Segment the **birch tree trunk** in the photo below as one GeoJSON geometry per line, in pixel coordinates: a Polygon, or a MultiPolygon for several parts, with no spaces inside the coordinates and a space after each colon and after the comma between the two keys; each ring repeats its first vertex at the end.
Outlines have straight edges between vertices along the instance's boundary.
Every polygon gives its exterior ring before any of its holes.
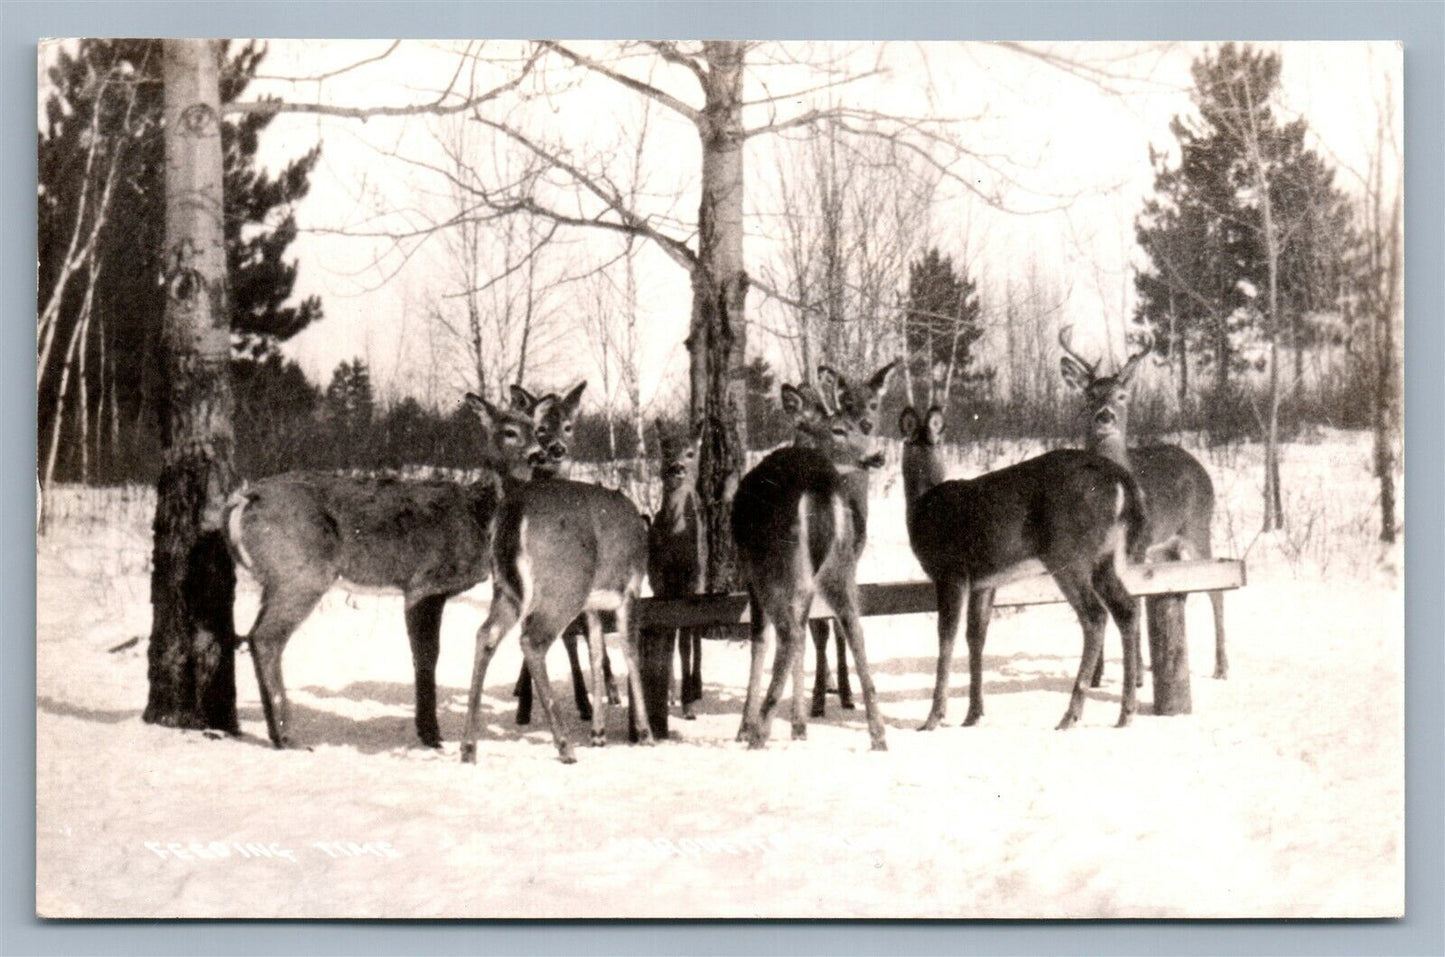
{"type": "Polygon", "coordinates": [[[159,412],[163,460],[158,485],[151,591],[153,622],[149,645],[149,699],[144,714],[145,722],[184,728],[214,728],[236,733],[233,620],[234,570],[221,533],[221,507],[235,484],[229,372],[230,334],[223,228],[222,151],[219,122],[219,50],[214,40],[163,40],[166,214],[162,280],[167,293],[160,327],[159,358],[163,384],[159,412]]]}
{"type": "Polygon", "coordinates": [[[730,499],[745,462],[746,435],[743,420],[745,382],[742,376],[746,340],[745,307],[748,284],[743,265],[743,166],[742,85],[745,44],[738,41],[707,42],[704,51],[708,65],[704,109],[698,123],[702,152],[702,173],[697,262],[692,274],[693,306],[688,348],[690,355],[690,421],[705,421],[698,488],[703,501],[707,544],[707,588],[712,591],[731,590],[735,579],[735,555],[729,523],[730,499]]]}

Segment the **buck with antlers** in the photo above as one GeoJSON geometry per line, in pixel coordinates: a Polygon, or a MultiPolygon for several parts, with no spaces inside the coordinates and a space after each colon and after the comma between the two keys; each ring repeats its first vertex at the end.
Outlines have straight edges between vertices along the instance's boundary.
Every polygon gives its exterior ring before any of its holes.
{"type": "MultiPolygon", "coordinates": [[[[1100,359],[1090,363],[1070,347],[1071,327],[1059,332],[1059,342],[1064,352],[1059,364],[1064,381],[1082,392],[1087,416],[1086,448],[1131,470],[1141,488],[1148,512],[1147,539],[1150,556],[1174,560],[1189,557],[1204,559],[1212,558],[1211,527],[1216,494],[1208,472],[1198,460],[1178,446],[1158,444],[1133,448],[1127,446],[1128,407],[1132,383],[1142,360],[1153,350],[1153,331],[1146,331],[1145,341],[1112,376],[1099,374],[1100,359]]],[[[1223,592],[1210,592],[1215,632],[1215,679],[1225,679],[1228,671],[1223,618],[1223,592]]]]}
{"type": "MultiPolygon", "coordinates": [[[[547,463],[534,471],[536,478],[557,478],[568,455],[575,419],[586,383],[582,382],[561,398],[553,394],[539,398],[518,384],[510,388],[512,409],[531,413],[545,397],[553,399],[552,410],[537,423],[538,441],[548,453],[547,463]]],[[[578,645],[579,638],[586,638],[585,622],[580,618],[564,631],[562,639],[569,663],[575,702],[581,720],[591,721],[593,714],[586,682],[580,663],[578,645]]],[[[516,723],[521,726],[530,724],[533,701],[533,684],[529,670],[524,661],[512,693],[518,700],[516,723]]],[[[603,674],[606,693],[611,704],[620,703],[608,655],[603,650],[603,674]]]]}
{"type": "MultiPolygon", "coordinates": [[[[815,444],[813,433],[818,415],[835,415],[847,417],[863,437],[871,436],[877,424],[879,408],[899,361],[895,360],[879,368],[868,380],[854,384],[829,365],[819,365],[818,372],[822,402],[809,404],[798,414],[807,427],[795,428],[794,446],[805,447],[815,444]]],[[[811,717],[824,716],[829,678],[827,652],[830,629],[835,639],[839,706],[847,711],[854,708],[848,668],[845,636],[836,619],[821,619],[808,622],[817,656],[811,717]]],[[[864,459],[842,475],[851,507],[858,519],[855,546],[860,555],[866,543],[870,472],[883,464],[883,456],[879,454],[864,459]]]]}
{"type": "MultiPolygon", "coordinates": [[[[638,672],[638,635],[633,606],[646,572],[647,525],[630,501],[621,493],[588,484],[558,479],[542,479],[519,487],[505,498],[496,512],[491,554],[495,568],[493,603],[478,636],[462,749],[463,762],[474,763],[485,674],[497,646],[509,635],[518,633],[525,661],[563,763],[575,762],[573,751],[562,730],[547,677],[544,655],[551,644],[580,614],[586,619],[594,687],[602,687],[604,652],[600,613],[611,612],[615,615],[634,703],[634,728],[640,742],[652,743],[638,672]]],[[[592,745],[605,744],[608,697],[599,694],[592,716],[592,745]]]]}
{"type": "Polygon", "coordinates": [[[932,707],[921,731],[936,728],[946,714],[954,640],[966,607],[970,678],[970,703],[964,726],[973,726],[983,715],[982,657],[996,586],[1023,572],[1041,568],[1049,572],[1079,618],[1085,637],[1080,669],[1060,729],[1074,725],[1081,717],[1086,685],[1102,657],[1103,631],[1111,614],[1125,639],[1125,678],[1118,726],[1126,726],[1135,710],[1138,627],[1135,603],[1117,574],[1126,556],[1141,556],[1145,517],[1137,484],[1125,469],[1103,457],[1079,450],[1059,450],[968,480],[945,481],[940,444],[944,422],[937,406],[921,418],[911,406],[900,415],[899,427],[905,442],[903,458],[907,526],[912,550],[937,590],[939,653],[932,707]]]}
{"type": "Polygon", "coordinates": [[[288,640],[332,586],[341,581],[352,587],[389,589],[402,592],[414,666],[417,735],[425,746],[440,747],[435,678],[441,620],[446,600],[484,581],[490,573],[490,524],[501,500],[547,464],[551,452],[538,439],[539,425],[554,414],[555,397],[539,400],[531,412],[501,409],[470,393],[465,400],[487,427],[486,467],[480,479],[470,486],[448,481],[409,481],[301,472],[273,476],[240,489],[227,504],[225,519],[230,547],[238,565],[249,569],[262,588],[260,608],[249,638],[270,739],[278,749],[289,743],[289,706],[282,677],[281,657],[288,640]]]}
{"type": "Polygon", "coordinates": [[[886,750],[885,735],[867,662],[858,604],[856,577],[857,545],[862,524],[844,478],[866,456],[868,441],[852,418],[822,406],[816,396],[784,384],[781,398],[797,429],[807,431],[808,445],[776,449],[739,481],[730,515],[740,577],[750,597],[751,665],[747,695],[738,737],[756,749],[766,745],[772,714],[790,674],[793,682],[792,738],[806,738],[803,671],[805,623],[815,592],[820,593],[835,614],[853,655],[862,691],[873,750],[886,750]],[[767,631],[771,625],[777,636],[772,678],[765,695],[760,695],[767,631]]]}

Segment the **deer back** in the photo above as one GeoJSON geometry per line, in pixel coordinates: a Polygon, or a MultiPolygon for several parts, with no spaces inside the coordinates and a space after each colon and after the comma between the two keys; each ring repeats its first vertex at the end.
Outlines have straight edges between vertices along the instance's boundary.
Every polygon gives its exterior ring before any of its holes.
{"type": "Polygon", "coordinates": [[[941,482],[920,496],[908,525],[915,555],[931,577],[964,571],[974,578],[996,574],[1033,558],[1052,569],[1080,561],[1096,559],[1117,548],[1116,529],[1124,529],[1130,549],[1135,549],[1144,529],[1144,513],[1137,485],[1126,470],[1105,458],[1078,450],[1058,450],[972,479],[941,482]]]}

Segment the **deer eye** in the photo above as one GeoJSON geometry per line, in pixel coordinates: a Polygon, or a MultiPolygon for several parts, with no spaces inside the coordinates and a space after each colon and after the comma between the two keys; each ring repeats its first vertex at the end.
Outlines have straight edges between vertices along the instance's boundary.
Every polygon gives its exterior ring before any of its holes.
{"type": "Polygon", "coordinates": [[[520,432],[515,428],[507,428],[503,430],[503,436],[508,439],[512,440],[516,440],[520,438],[520,432]]]}
{"type": "Polygon", "coordinates": [[[573,428],[569,423],[563,426],[562,430],[565,434],[569,434],[572,432],[573,428]]]}

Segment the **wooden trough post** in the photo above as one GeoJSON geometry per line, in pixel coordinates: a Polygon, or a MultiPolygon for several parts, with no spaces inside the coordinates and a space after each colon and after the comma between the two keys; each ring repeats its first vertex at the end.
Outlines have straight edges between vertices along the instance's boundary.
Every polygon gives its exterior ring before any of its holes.
{"type": "Polygon", "coordinates": [[[1146,597],[1148,637],[1154,697],[1154,714],[1159,715],[1179,715],[1192,713],[1192,704],[1187,640],[1184,609],[1186,593],[1168,593],[1146,597]]]}
{"type": "MultiPolygon", "coordinates": [[[[677,632],[670,628],[641,628],[639,640],[639,669],[650,729],[656,740],[669,739],[669,694],[677,632]]],[[[629,688],[628,726],[630,742],[636,743],[637,738],[633,717],[634,706],[629,688]]]]}

